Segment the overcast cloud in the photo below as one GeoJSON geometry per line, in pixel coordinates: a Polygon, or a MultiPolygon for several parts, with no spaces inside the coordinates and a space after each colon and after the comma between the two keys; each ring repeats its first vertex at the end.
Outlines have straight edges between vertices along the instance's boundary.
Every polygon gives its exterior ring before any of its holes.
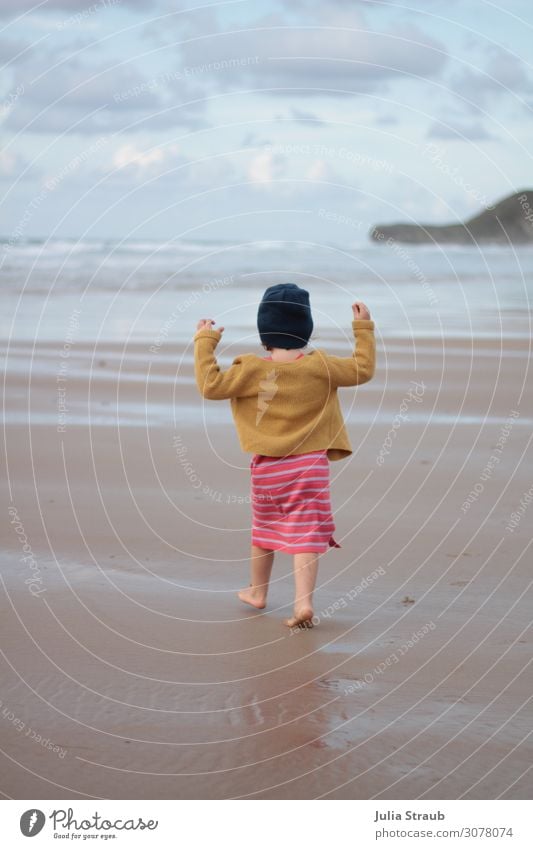
{"type": "MultiPolygon", "coordinates": [[[[259,238],[267,220],[269,233],[286,232],[280,210],[295,210],[291,232],[307,235],[310,227],[336,241],[356,238],[350,228],[325,228],[324,221],[348,216],[367,225],[406,213],[436,220],[449,219],[449,209],[470,214],[476,197],[501,197],[529,183],[532,72],[527,28],[533,23],[533,10],[522,0],[510,0],[502,10],[478,0],[468,4],[438,0],[412,0],[409,9],[395,0],[334,0],[328,4],[301,0],[204,3],[161,0],[48,0],[38,4],[22,0],[0,0],[2,77],[0,177],[5,221],[15,222],[46,181],[70,161],[76,163],[33,216],[28,236],[43,235],[64,213],[65,198],[85,197],[61,226],[66,236],[89,228],[117,198],[135,188],[135,223],[145,203],[147,216],[176,198],[176,214],[160,234],[165,239],[187,224],[189,199],[201,197],[210,218],[225,222],[198,235],[233,239],[237,227],[244,237],[259,238]],[[329,219],[308,213],[319,209],[333,211],[329,219]],[[477,189],[465,194],[465,184],[477,189]]],[[[130,204],[112,223],[119,237],[127,232],[134,217],[130,204]]]]}

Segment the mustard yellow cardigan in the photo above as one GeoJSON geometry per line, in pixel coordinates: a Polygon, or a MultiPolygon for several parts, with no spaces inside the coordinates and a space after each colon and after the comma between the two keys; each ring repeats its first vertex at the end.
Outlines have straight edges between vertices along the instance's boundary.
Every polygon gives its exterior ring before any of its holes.
{"type": "Polygon", "coordinates": [[[315,349],[292,362],[275,362],[251,353],[235,357],[230,367],[223,372],[219,366],[214,353],[222,334],[214,329],[198,331],[194,337],[195,375],[198,388],[204,398],[212,400],[231,399],[231,407],[242,451],[278,457],[326,449],[330,460],[340,460],[350,455],[352,450],[337,396],[337,388],[363,384],[373,377],[375,369],[374,321],[359,319],[352,321],[355,343],[352,357],[331,356],[323,349],[315,349]]]}

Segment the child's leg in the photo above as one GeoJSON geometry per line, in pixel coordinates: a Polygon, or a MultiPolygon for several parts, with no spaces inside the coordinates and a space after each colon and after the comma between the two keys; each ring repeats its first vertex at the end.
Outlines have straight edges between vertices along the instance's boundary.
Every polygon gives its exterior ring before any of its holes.
{"type": "Polygon", "coordinates": [[[290,627],[300,626],[305,627],[312,627],[313,609],[312,599],[317,577],[319,559],[319,555],[313,552],[294,554],[295,601],[293,617],[285,620],[285,624],[290,627]]]}
{"type": "Polygon", "coordinates": [[[269,582],[271,574],[274,557],[274,550],[264,549],[256,545],[252,545],[251,550],[251,582],[250,586],[238,592],[238,597],[244,602],[261,609],[265,608],[269,582]]]}

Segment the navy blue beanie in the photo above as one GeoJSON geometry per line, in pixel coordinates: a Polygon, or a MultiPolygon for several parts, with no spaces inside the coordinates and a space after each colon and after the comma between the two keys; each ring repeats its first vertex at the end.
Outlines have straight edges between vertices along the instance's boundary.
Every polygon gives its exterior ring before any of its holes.
{"type": "Polygon", "coordinates": [[[258,309],[257,324],[262,345],[273,348],[294,349],[301,348],[306,346],[313,330],[313,323],[310,306],[309,293],[295,284],[278,284],[267,288],[258,309]]]}

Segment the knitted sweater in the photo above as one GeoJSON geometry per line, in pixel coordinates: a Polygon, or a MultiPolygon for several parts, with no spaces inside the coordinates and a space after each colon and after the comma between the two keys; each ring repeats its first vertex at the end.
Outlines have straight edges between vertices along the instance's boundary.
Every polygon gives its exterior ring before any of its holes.
{"type": "Polygon", "coordinates": [[[352,357],[331,356],[324,349],[314,349],[304,356],[289,362],[270,361],[251,353],[235,357],[230,367],[224,371],[218,366],[214,351],[221,337],[220,331],[203,329],[194,336],[195,353],[195,375],[198,388],[204,398],[212,400],[231,399],[232,414],[243,451],[278,457],[326,449],[330,460],[340,460],[350,455],[352,450],[337,396],[338,387],[356,386],[371,380],[375,370],[374,321],[359,319],[352,322],[355,344],[352,357]]]}

